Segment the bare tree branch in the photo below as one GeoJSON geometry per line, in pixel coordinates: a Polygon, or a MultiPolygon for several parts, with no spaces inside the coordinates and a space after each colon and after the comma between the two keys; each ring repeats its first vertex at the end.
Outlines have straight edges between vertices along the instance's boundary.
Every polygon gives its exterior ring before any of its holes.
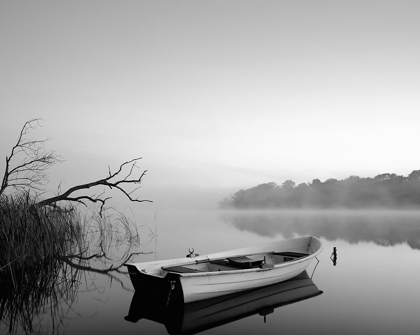
{"type": "Polygon", "coordinates": [[[131,202],[153,202],[150,200],[140,199],[131,197],[133,192],[137,190],[140,186],[130,192],[126,191],[123,187],[132,184],[136,185],[141,184],[143,178],[146,174],[147,170],[144,170],[138,178],[134,178],[128,179],[132,176],[133,169],[137,167],[136,163],[142,158],[140,157],[123,163],[116,172],[112,173],[110,167],[108,167],[108,177],[89,183],[77,185],[68,189],[68,190],[61,194],[38,202],[39,207],[40,206],[52,205],[60,201],[69,201],[81,203],[86,206],[83,200],[87,200],[94,203],[99,202],[101,203],[100,213],[101,214],[107,200],[111,199],[112,197],[102,198],[103,193],[96,197],[91,197],[86,195],[75,197],[70,197],[70,195],[77,191],[91,188],[97,186],[105,186],[111,189],[116,189],[123,193],[131,202]],[[121,174],[125,166],[130,166],[128,174],[123,178],[118,179],[120,172],[121,174]],[[113,181],[114,178],[118,178],[113,181]]]}

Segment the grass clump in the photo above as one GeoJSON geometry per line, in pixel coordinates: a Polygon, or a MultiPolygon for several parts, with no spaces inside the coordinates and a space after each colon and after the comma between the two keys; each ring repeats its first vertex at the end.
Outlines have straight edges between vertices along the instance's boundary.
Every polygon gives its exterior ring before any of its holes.
{"type": "Polygon", "coordinates": [[[117,275],[126,273],[119,270],[132,257],[142,252],[133,253],[132,249],[140,245],[140,240],[135,223],[121,213],[98,212],[94,210],[89,213],[82,212],[70,204],[66,207],[37,206],[37,199],[26,194],[0,197],[0,334],[5,329],[8,334],[46,332],[45,326],[52,323],[48,332],[55,333],[61,327],[82,283],[82,278],[86,278],[87,272],[109,276],[110,280],[118,282],[123,286],[123,282],[117,275]],[[49,321],[42,322],[44,314],[49,314],[49,321]],[[118,257],[112,260],[111,255],[118,257]]]}
{"type": "Polygon", "coordinates": [[[53,270],[56,259],[61,256],[75,253],[81,248],[82,236],[82,225],[78,213],[73,209],[55,209],[36,206],[36,200],[27,194],[20,194],[16,196],[1,197],[0,202],[0,282],[11,281],[15,287],[19,287],[25,276],[24,272],[32,269],[53,270]]]}

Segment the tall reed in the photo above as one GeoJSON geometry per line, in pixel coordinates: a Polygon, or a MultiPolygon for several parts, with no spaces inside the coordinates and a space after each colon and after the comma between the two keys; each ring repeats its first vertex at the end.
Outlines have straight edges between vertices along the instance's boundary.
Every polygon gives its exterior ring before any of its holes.
{"type": "Polygon", "coordinates": [[[42,328],[41,318],[47,308],[54,326],[47,332],[56,333],[67,311],[61,311],[63,304],[70,306],[76,297],[84,271],[89,271],[105,275],[112,279],[124,283],[114,274],[121,274],[120,267],[134,255],[132,251],[141,244],[135,223],[122,213],[107,211],[103,213],[94,210],[82,212],[71,206],[57,208],[36,206],[37,200],[27,194],[0,197],[0,334],[4,329],[10,334],[39,332],[43,333],[47,330],[42,328]]]}
{"type": "Polygon", "coordinates": [[[58,256],[76,252],[81,248],[82,240],[82,226],[78,213],[71,208],[65,209],[56,209],[40,208],[35,205],[35,199],[26,194],[15,196],[1,197],[0,202],[0,282],[7,280],[12,281],[14,286],[19,286],[19,281],[24,275],[23,271],[32,268],[40,268],[47,269],[53,267],[53,260],[58,256]]]}

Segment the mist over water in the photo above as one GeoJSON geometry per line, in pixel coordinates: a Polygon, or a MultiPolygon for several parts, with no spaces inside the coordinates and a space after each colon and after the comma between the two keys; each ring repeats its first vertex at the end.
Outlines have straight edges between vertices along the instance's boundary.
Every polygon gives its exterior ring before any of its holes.
{"type": "Polygon", "coordinates": [[[221,219],[242,231],[247,231],[255,233],[261,236],[271,237],[277,234],[282,234],[286,239],[298,235],[313,235],[324,238],[330,241],[343,240],[353,244],[364,242],[371,242],[383,246],[392,246],[398,244],[407,244],[413,249],[420,249],[420,211],[367,210],[363,211],[351,210],[301,210],[257,211],[248,210],[244,211],[227,211],[221,214],[221,219]]]}

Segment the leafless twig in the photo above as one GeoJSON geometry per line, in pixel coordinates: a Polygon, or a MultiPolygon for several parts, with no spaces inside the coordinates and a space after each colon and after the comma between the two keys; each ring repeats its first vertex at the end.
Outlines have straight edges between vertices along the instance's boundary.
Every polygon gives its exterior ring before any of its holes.
{"type": "Polygon", "coordinates": [[[49,139],[36,140],[29,137],[29,133],[38,127],[42,127],[42,119],[33,119],[25,123],[21,130],[17,141],[10,153],[6,158],[5,170],[0,189],[0,196],[5,192],[7,188],[12,188],[18,191],[27,191],[31,189],[37,191],[42,191],[44,185],[46,184],[48,175],[47,171],[53,164],[64,161],[61,156],[57,155],[55,151],[44,151],[45,144],[49,139]],[[13,163],[23,156],[18,164],[13,163]]]}

